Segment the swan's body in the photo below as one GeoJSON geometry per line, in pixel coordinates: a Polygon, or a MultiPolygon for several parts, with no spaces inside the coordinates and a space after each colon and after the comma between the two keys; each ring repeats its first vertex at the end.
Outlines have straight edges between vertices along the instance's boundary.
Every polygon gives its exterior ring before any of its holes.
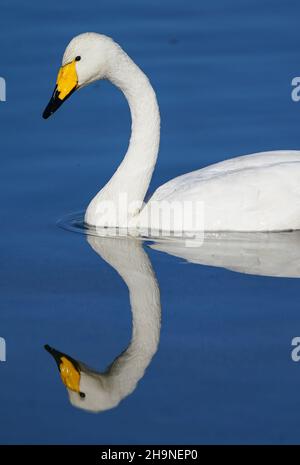
{"type": "Polygon", "coordinates": [[[111,179],[100,191],[88,206],[85,217],[86,224],[98,227],[120,227],[175,231],[177,227],[169,214],[174,205],[181,208],[183,220],[179,228],[185,231],[194,230],[221,231],[273,231],[300,229],[300,151],[279,151],[259,153],[231,159],[173,179],[157,189],[146,206],[143,203],[156,162],[159,147],[160,127],[159,111],[154,90],[145,75],[116,43],[106,36],[88,32],[74,38],[67,47],[63,60],[63,69],[67,71],[58,78],[56,92],[43,116],[48,117],[75,88],[84,86],[96,80],[106,78],[119,87],[127,99],[130,107],[132,119],[132,132],[128,150],[121,164],[111,179]],[[72,83],[77,79],[76,87],[72,87],[72,83]],[[80,58],[79,62],[75,63],[76,56],[80,58]]]}
{"type": "MultiPolygon", "coordinates": [[[[203,214],[204,230],[211,231],[276,231],[300,229],[300,151],[273,151],[248,155],[227,160],[178,177],[161,186],[153,195],[145,209],[146,211],[153,201],[160,202],[167,201],[171,203],[179,201],[184,202],[202,200],[204,209],[203,214]]],[[[147,216],[142,210],[140,222],[141,226],[146,227],[147,216]]]]}

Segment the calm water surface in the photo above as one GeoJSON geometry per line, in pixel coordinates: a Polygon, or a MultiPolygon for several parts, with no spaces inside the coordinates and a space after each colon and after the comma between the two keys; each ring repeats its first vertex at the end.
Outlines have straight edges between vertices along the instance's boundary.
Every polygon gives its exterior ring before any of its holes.
{"type": "Polygon", "coordinates": [[[1,443],[299,443],[300,434],[300,365],[291,361],[291,339],[300,335],[299,279],[278,276],[300,276],[300,234],[273,236],[211,238],[201,247],[185,250],[179,242],[144,243],[135,240],[91,238],[58,228],[56,222],[70,212],[82,210],[119,164],[126,149],[130,129],[129,110],[120,92],[104,82],[82,90],[46,123],[40,115],[51,94],[64,47],[72,36],[89,29],[113,36],[149,75],[159,97],[162,119],[162,140],[158,165],[151,184],[151,190],[172,177],[232,156],[265,150],[300,148],[300,105],[291,100],[291,79],[300,74],[299,1],[167,1],[55,1],[50,2],[2,0],[0,19],[1,58],[0,73],[7,81],[7,103],[0,103],[1,165],[1,292],[0,335],[7,341],[7,362],[0,364],[1,443]],[[106,375],[101,389],[84,399],[104,411],[94,414],[71,405],[54,362],[43,347],[46,343],[103,373],[131,342],[133,315],[136,332],[127,357],[119,358],[106,375]],[[125,279],[134,298],[132,313],[125,279]]]}

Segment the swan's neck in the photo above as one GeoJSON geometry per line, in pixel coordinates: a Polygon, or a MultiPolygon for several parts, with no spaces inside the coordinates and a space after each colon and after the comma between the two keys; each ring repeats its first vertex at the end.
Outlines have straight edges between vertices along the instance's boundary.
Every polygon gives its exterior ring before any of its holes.
{"type": "Polygon", "coordinates": [[[120,48],[118,59],[108,74],[108,79],[122,90],[129,104],[132,122],[130,142],[126,155],[117,170],[112,177],[91,202],[87,210],[85,219],[88,224],[99,226],[127,226],[129,220],[137,214],[141,207],[149,185],[155,165],[158,153],[160,133],[160,119],[158,106],[155,93],[147,77],[120,48]],[[128,208],[124,207],[126,201],[128,208]]]}

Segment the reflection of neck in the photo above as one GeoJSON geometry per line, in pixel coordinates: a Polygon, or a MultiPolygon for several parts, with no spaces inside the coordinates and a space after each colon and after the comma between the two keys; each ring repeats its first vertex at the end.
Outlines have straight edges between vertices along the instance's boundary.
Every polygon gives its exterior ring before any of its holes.
{"type": "Polygon", "coordinates": [[[132,392],[145,371],[157,349],[160,332],[160,318],[161,312],[159,288],[148,257],[144,251],[140,242],[133,239],[114,239],[94,237],[90,237],[88,241],[95,251],[117,271],[128,286],[133,320],[133,327],[131,343],[125,351],[114,361],[105,374],[101,376],[102,386],[109,391],[111,397],[117,403],[123,398],[132,392]]]}

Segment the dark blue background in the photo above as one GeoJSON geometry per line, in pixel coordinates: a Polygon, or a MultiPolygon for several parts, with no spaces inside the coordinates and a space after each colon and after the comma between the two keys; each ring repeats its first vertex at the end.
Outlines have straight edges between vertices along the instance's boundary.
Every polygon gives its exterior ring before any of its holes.
{"type": "Polygon", "coordinates": [[[97,190],[107,181],[122,158],[128,142],[130,122],[127,104],[118,90],[105,82],[84,89],[72,97],[55,116],[47,121],[42,120],[41,113],[51,94],[63,51],[69,40],[80,32],[95,31],[112,36],[147,73],[157,92],[162,118],[162,137],[160,155],[151,190],[172,177],[232,156],[272,149],[300,149],[300,105],[291,100],[291,79],[300,74],[300,2],[275,0],[179,1],[54,0],[50,2],[2,0],[0,10],[0,74],[7,80],[7,103],[0,103],[1,200],[0,335],[7,340],[7,363],[0,363],[0,443],[298,443],[300,430],[300,366],[290,360],[291,338],[300,335],[299,281],[240,275],[224,270],[187,264],[147,249],[157,273],[162,295],[163,321],[160,349],[136,391],[116,409],[94,416],[73,408],[69,403],[53,362],[42,347],[48,343],[100,369],[105,367],[129,342],[131,331],[131,318],[126,287],[114,271],[91,250],[84,237],[59,229],[55,222],[67,213],[84,209],[97,190]]]}

